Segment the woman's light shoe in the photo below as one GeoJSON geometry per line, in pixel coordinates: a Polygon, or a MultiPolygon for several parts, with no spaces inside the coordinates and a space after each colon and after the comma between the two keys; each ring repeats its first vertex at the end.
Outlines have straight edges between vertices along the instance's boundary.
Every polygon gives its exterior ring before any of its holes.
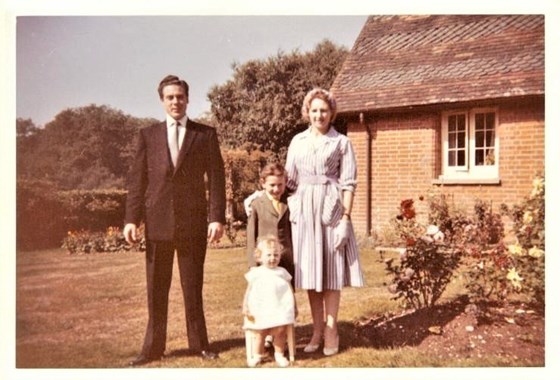
{"type": "Polygon", "coordinates": [[[303,351],[306,353],[312,353],[317,352],[319,348],[323,337],[322,333],[321,333],[317,335],[314,333],[309,343],[304,347],[303,351]],[[317,341],[319,343],[314,344],[313,341],[317,341]],[[315,339],[316,336],[319,336],[319,339],[315,339]]]}
{"type": "Polygon", "coordinates": [[[317,351],[318,351],[320,345],[318,344],[312,344],[310,343],[306,345],[303,350],[306,353],[313,353],[317,351]]]}
{"type": "Polygon", "coordinates": [[[325,344],[325,347],[323,349],[323,354],[326,356],[331,356],[337,354],[339,350],[339,336],[336,337],[335,346],[333,347],[327,347],[325,344]]]}
{"type": "Polygon", "coordinates": [[[274,358],[275,356],[275,360],[278,366],[284,368],[284,367],[288,367],[290,364],[288,360],[283,354],[284,353],[275,353],[274,358]]]}

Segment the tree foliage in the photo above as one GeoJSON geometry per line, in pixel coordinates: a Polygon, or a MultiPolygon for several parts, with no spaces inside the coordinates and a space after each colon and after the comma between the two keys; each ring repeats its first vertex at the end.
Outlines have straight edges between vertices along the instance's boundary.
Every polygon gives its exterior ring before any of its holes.
{"type": "Polygon", "coordinates": [[[224,147],[230,148],[257,149],[264,151],[269,150],[283,155],[292,137],[306,127],[301,117],[301,105],[306,92],[315,87],[330,88],[347,54],[345,47],[339,47],[325,39],[309,53],[301,53],[297,50],[287,54],[282,52],[265,60],[251,60],[241,65],[233,64],[233,78],[222,85],[215,86],[210,90],[208,97],[211,103],[211,110],[224,147]]]}
{"type": "Polygon", "coordinates": [[[138,119],[106,106],[91,105],[84,107],[67,109],[62,111],[42,129],[35,127],[32,121],[20,119],[16,120],[17,136],[17,151],[18,177],[52,181],[61,189],[122,188],[133,154],[137,129],[155,122],[155,119],[138,119]]]}

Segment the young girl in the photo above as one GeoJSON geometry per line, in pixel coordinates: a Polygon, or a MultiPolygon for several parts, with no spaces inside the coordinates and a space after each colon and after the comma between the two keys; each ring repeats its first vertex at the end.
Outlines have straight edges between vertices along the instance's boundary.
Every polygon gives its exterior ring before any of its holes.
{"type": "Polygon", "coordinates": [[[244,275],[248,283],[243,305],[244,323],[243,328],[253,330],[256,334],[256,352],[252,359],[248,361],[248,367],[254,367],[261,362],[264,355],[264,345],[265,337],[270,334],[273,338],[274,357],[278,366],[285,367],[290,363],[284,355],[287,333],[287,326],[295,323],[296,311],[295,299],[293,289],[290,283],[292,276],[283,268],[278,266],[283,248],[276,236],[271,235],[259,239],[254,253],[255,259],[260,265],[252,268],[244,275]]]}

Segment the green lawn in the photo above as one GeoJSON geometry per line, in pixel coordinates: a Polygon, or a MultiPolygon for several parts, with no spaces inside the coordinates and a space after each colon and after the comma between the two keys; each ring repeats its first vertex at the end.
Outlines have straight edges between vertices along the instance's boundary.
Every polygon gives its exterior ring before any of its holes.
{"type": "MultiPolygon", "coordinates": [[[[144,261],[143,253],[134,252],[111,254],[69,255],[63,250],[17,252],[17,289],[16,364],[18,368],[122,368],[139,353],[147,320],[144,261]]],[[[183,307],[178,274],[176,267],[171,291],[168,333],[167,358],[147,366],[172,368],[191,367],[245,367],[244,335],[242,329],[241,305],[245,286],[243,275],[246,269],[244,248],[234,249],[209,250],[206,265],[204,293],[208,331],[212,349],[219,352],[221,359],[211,362],[203,361],[197,357],[184,355],[187,347],[183,307]]],[[[362,259],[367,286],[359,289],[344,289],[340,313],[341,353],[328,359],[320,354],[306,355],[301,350],[311,335],[311,321],[306,294],[299,290],[296,295],[300,313],[296,330],[297,346],[295,367],[450,367],[460,365],[451,359],[437,362],[414,347],[383,349],[365,346],[354,342],[351,334],[353,322],[365,316],[398,310],[397,302],[389,300],[390,295],[383,284],[386,279],[379,255],[371,250],[362,250],[362,259]]],[[[460,283],[451,283],[449,297],[461,291],[460,283]]],[[[484,362],[472,363],[473,366],[494,364],[490,358],[484,362]]]]}

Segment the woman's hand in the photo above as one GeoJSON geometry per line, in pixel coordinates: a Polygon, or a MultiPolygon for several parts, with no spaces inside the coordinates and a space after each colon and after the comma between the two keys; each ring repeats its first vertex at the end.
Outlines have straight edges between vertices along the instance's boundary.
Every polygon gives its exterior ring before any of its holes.
{"type": "Polygon", "coordinates": [[[334,229],[334,244],[336,250],[340,250],[347,244],[350,237],[350,233],[351,225],[349,220],[342,218],[334,229]]]}

